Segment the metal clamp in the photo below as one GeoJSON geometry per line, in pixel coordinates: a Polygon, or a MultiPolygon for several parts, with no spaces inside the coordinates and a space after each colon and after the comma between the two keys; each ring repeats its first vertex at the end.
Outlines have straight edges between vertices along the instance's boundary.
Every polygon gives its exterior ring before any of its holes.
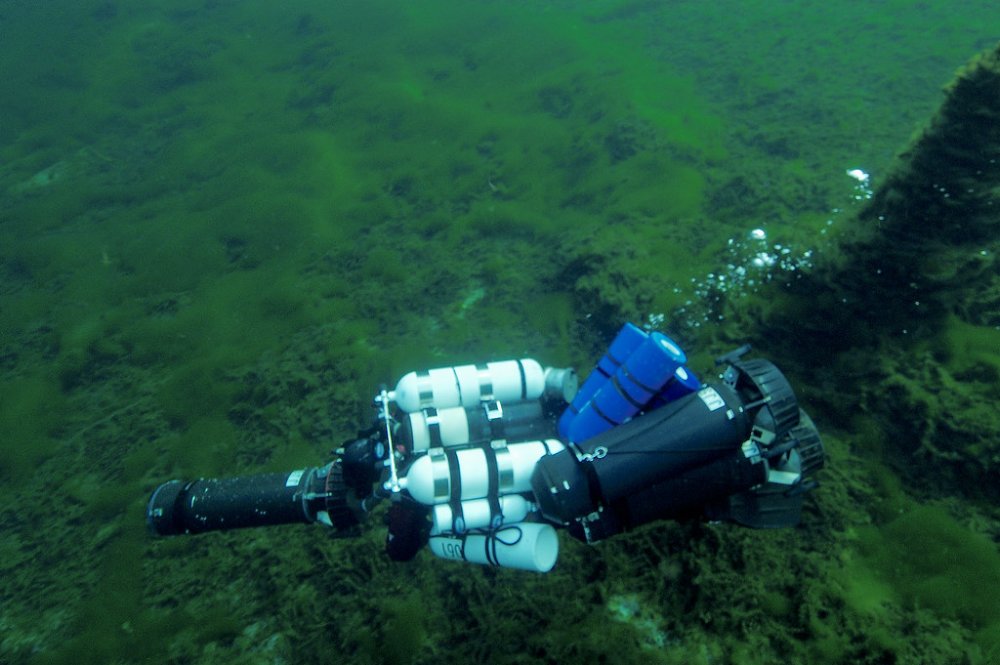
{"type": "Polygon", "coordinates": [[[608,449],[603,446],[599,446],[591,453],[584,453],[580,452],[577,456],[579,461],[584,462],[593,462],[593,461],[605,458],[608,454],[608,449]]]}

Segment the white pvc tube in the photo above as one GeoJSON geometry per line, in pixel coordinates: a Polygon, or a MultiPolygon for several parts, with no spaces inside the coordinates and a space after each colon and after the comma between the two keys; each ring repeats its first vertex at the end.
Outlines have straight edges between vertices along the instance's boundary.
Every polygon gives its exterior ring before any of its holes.
{"type": "Polygon", "coordinates": [[[559,544],[556,532],[551,525],[543,523],[518,523],[491,532],[470,534],[464,537],[435,536],[430,538],[429,546],[433,553],[442,558],[548,573],[557,561],[559,544]]]}

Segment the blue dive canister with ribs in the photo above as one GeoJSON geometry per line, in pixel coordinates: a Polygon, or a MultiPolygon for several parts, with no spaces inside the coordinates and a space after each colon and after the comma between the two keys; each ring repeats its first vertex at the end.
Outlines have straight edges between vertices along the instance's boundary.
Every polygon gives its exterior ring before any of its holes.
{"type": "Polygon", "coordinates": [[[594,393],[567,425],[564,435],[570,441],[581,442],[627,421],[646,408],[662,389],[673,379],[676,372],[686,361],[686,355],[671,339],[659,332],[652,332],[647,335],[611,376],[594,393]]]}

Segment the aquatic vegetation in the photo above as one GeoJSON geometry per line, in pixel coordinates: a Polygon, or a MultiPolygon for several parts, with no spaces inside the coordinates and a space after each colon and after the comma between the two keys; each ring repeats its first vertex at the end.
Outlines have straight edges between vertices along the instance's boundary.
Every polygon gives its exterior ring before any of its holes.
{"type": "Polygon", "coordinates": [[[15,3],[4,10],[6,71],[0,129],[0,415],[5,429],[0,454],[0,567],[6,591],[0,611],[0,659],[11,663],[116,662],[227,663],[324,662],[987,663],[998,658],[1000,608],[987,592],[997,584],[996,436],[998,294],[995,223],[995,51],[960,72],[940,113],[891,166],[891,154],[937,105],[936,90],[963,58],[991,43],[978,14],[996,12],[989,3],[927,3],[903,12],[815,3],[784,5],[646,2],[455,4],[309,1],[290,3],[15,3]],[[163,478],[285,470],[318,461],[368,419],[375,386],[419,367],[525,355],[586,369],[625,319],[647,320],[677,336],[699,374],[713,373],[712,358],[747,339],[785,366],[820,423],[831,458],[802,528],[780,535],[692,524],[652,525],[592,549],[563,538],[560,564],[546,578],[459,566],[422,556],[405,565],[385,560],[379,518],[358,540],[332,541],[307,528],[153,542],[141,529],[147,491],[163,478]],[[846,171],[871,173],[868,189],[846,171]]]}

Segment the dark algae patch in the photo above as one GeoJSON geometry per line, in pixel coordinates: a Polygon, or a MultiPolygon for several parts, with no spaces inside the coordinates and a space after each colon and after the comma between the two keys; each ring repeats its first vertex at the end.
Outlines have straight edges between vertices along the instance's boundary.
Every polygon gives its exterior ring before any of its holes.
{"type": "Polygon", "coordinates": [[[1000,271],[1000,72],[994,3],[650,2],[285,2],[61,0],[0,6],[0,662],[15,665],[74,663],[254,664],[561,663],[972,665],[1000,662],[998,465],[1000,461],[1000,271]],[[164,480],[291,470],[318,463],[368,421],[374,388],[416,369],[527,356],[587,372],[626,319],[661,327],[688,351],[692,370],[711,378],[713,358],[747,341],[782,368],[822,433],[829,460],[795,530],[751,531],[724,524],[656,523],[590,548],[564,537],[557,567],[546,575],[452,563],[423,552],[406,564],[386,559],[382,512],[354,539],[332,540],[320,528],[289,527],[154,540],[143,530],[145,499],[164,480]]]}

